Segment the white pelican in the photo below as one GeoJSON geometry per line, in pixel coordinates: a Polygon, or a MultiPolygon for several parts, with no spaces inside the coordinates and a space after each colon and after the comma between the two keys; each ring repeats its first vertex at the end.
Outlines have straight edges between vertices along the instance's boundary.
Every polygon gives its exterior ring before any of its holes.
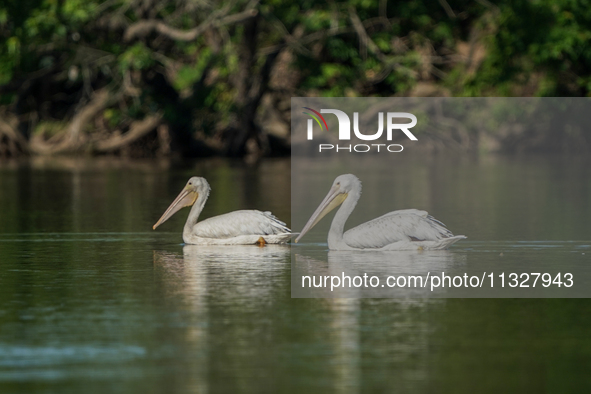
{"type": "Polygon", "coordinates": [[[330,250],[434,250],[445,249],[454,243],[467,237],[462,235],[454,236],[442,223],[431,216],[425,211],[413,209],[400,210],[391,212],[344,232],[344,226],[346,221],[358,202],[361,194],[361,182],[357,177],[351,174],[337,176],[329,192],[306,224],[302,231],[295,241],[296,243],[329,212],[342,203],[332,222],[328,236],[328,246],[330,250]]]}
{"type": "Polygon", "coordinates": [[[266,243],[273,244],[286,243],[292,236],[291,230],[282,222],[269,212],[263,212],[256,210],[241,210],[220,215],[198,222],[198,218],[209,195],[211,189],[207,181],[201,177],[192,177],[180,193],[153,227],[154,229],[167,220],[183,207],[192,206],[183,231],[183,239],[186,244],[211,245],[226,245],[257,244],[262,245],[266,243]]]}

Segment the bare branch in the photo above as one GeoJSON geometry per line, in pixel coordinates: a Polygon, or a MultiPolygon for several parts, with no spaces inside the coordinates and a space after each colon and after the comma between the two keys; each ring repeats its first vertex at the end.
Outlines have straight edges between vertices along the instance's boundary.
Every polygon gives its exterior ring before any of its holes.
{"type": "Polygon", "coordinates": [[[183,30],[174,28],[159,20],[143,20],[135,23],[128,27],[124,35],[124,40],[129,41],[137,37],[142,37],[148,35],[154,30],[163,35],[178,41],[192,41],[205,32],[208,28],[217,27],[238,23],[254,17],[259,13],[256,9],[249,9],[243,12],[219,18],[210,19],[205,21],[195,28],[188,30],[183,30]]]}
{"type": "MultiPolygon", "coordinates": [[[[356,32],[354,28],[350,26],[344,26],[340,27],[335,27],[325,30],[318,31],[299,38],[294,37],[296,36],[287,36],[285,42],[279,44],[266,47],[258,51],[257,56],[260,57],[268,55],[279,51],[286,46],[293,47],[297,49],[307,44],[329,37],[356,32]]],[[[372,27],[376,25],[385,25],[393,23],[390,20],[382,18],[371,18],[362,22],[363,27],[366,28],[372,27]]]]}
{"type": "Polygon", "coordinates": [[[69,143],[75,143],[79,140],[83,127],[95,116],[101,111],[106,108],[110,98],[110,93],[106,90],[102,90],[95,92],[91,102],[76,113],[69,125],[67,132],[69,143]]]}
{"type": "Polygon", "coordinates": [[[354,28],[356,32],[360,39],[360,42],[370,50],[377,58],[383,62],[387,60],[385,56],[369,36],[366,31],[361,20],[352,6],[349,11],[351,20],[354,28]]]}
{"type": "MultiPolygon", "coordinates": [[[[0,117],[0,137],[5,136],[10,141],[15,144],[24,152],[28,152],[28,143],[21,133],[17,132],[16,126],[10,117],[6,121],[0,117]]],[[[15,155],[18,153],[12,149],[10,149],[14,151],[11,153],[15,155]]]]}
{"type": "Polygon", "coordinates": [[[449,4],[446,0],[438,0],[440,4],[444,9],[449,18],[454,19],[456,18],[456,16],[453,10],[449,4]]]}
{"type": "Polygon", "coordinates": [[[40,154],[51,154],[62,153],[79,149],[85,143],[82,137],[82,133],[85,126],[88,123],[99,113],[106,108],[111,101],[119,95],[111,95],[105,88],[95,92],[90,102],[75,114],[67,128],[57,135],[65,135],[59,142],[51,143],[44,141],[42,135],[31,137],[30,148],[32,152],[40,154]]]}
{"type": "Polygon", "coordinates": [[[396,58],[384,55],[376,44],[369,36],[363,23],[352,6],[350,9],[350,18],[356,32],[360,38],[360,40],[369,50],[372,53],[383,63],[385,67],[375,81],[369,81],[372,82],[379,82],[386,78],[393,68],[405,72],[410,75],[413,75],[413,70],[403,66],[397,62],[396,58]]]}
{"type": "Polygon", "coordinates": [[[96,142],[94,149],[99,152],[111,152],[119,149],[137,140],[155,129],[160,123],[162,118],[161,114],[147,116],[146,118],[140,121],[133,122],[130,127],[129,131],[122,135],[117,134],[105,140],[99,141],[96,142]]]}

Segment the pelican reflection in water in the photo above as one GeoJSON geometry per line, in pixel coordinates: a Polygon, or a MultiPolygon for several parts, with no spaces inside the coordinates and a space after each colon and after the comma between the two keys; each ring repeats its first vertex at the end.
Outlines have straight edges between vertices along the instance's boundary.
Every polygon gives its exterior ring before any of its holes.
{"type": "Polygon", "coordinates": [[[263,212],[256,210],[244,210],[236,211],[209,218],[199,222],[198,219],[208,197],[211,189],[207,181],[201,177],[192,177],[180,193],[153,227],[155,229],[184,207],[192,206],[183,231],[183,239],[186,244],[213,245],[270,244],[286,243],[292,236],[291,231],[286,225],[269,212],[263,212]]]}
{"type": "Polygon", "coordinates": [[[344,226],[349,216],[354,209],[361,195],[361,182],[357,177],[351,174],[337,176],[329,192],[306,224],[301,233],[296,239],[296,243],[331,210],[342,204],[333,219],[328,236],[328,246],[330,250],[433,250],[446,249],[452,244],[467,237],[461,235],[455,236],[446,228],[444,224],[431,216],[425,211],[413,209],[398,210],[391,212],[344,232],[344,226]]]}

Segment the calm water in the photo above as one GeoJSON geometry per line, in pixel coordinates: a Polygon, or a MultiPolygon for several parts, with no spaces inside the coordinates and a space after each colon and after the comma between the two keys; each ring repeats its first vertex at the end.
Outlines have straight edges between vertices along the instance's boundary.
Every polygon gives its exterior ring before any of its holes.
{"type": "MultiPolygon", "coordinates": [[[[88,162],[63,160],[0,164],[0,393],[207,393],[316,392],[323,393],[398,392],[441,393],[506,392],[557,393],[590,391],[589,364],[591,357],[591,299],[290,299],[290,247],[198,247],[182,245],[181,231],[187,212],[182,212],[154,232],[151,227],[192,174],[207,177],[213,190],[203,216],[251,207],[268,210],[290,223],[290,161],[270,160],[252,168],[217,160],[179,165],[151,162],[114,163],[106,160],[88,162]]],[[[467,158],[450,161],[435,159],[419,164],[401,162],[396,194],[383,203],[366,194],[377,210],[415,207],[431,210],[453,230],[470,236],[447,253],[473,262],[498,260],[500,253],[516,261],[529,256],[551,265],[590,255],[580,251],[590,246],[591,163],[586,159],[500,158],[477,160],[467,158]]],[[[326,229],[320,225],[303,240],[324,254],[326,229]]],[[[308,194],[323,196],[330,186],[320,181],[309,186],[308,194]]],[[[306,189],[294,190],[294,195],[305,199],[306,189]]],[[[369,217],[351,217],[351,226],[369,217]]]]}

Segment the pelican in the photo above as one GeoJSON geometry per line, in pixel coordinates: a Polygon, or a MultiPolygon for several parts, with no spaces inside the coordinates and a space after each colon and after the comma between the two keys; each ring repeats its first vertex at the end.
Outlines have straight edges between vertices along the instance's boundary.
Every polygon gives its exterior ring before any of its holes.
{"type": "Polygon", "coordinates": [[[398,210],[391,212],[344,232],[344,225],[355,207],[361,195],[361,182],[357,177],[351,174],[337,176],[329,192],[306,224],[302,231],[295,241],[296,243],[330,211],[342,204],[333,219],[328,236],[328,246],[330,250],[434,250],[445,249],[454,243],[467,237],[461,235],[455,236],[446,228],[444,224],[431,216],[425,211],[413,209],[398,210]]]}
{"type": "Polygon", "coordinates": [[[183,231],[183,239],[186,244],[209,245],[232,245],[255,244],[262,245],[266,243],[273,244],[286,243],[292,236],[291,230],[286,225],[269,212],[263,212],[256,210],[241,210],[220,215],[198,222],[199,216],[209,195],[211,189],[206,179],[199,177],[191,177],[180,193],[152,228],[155,229],[184,207],[192,206],[183,231]]]}

